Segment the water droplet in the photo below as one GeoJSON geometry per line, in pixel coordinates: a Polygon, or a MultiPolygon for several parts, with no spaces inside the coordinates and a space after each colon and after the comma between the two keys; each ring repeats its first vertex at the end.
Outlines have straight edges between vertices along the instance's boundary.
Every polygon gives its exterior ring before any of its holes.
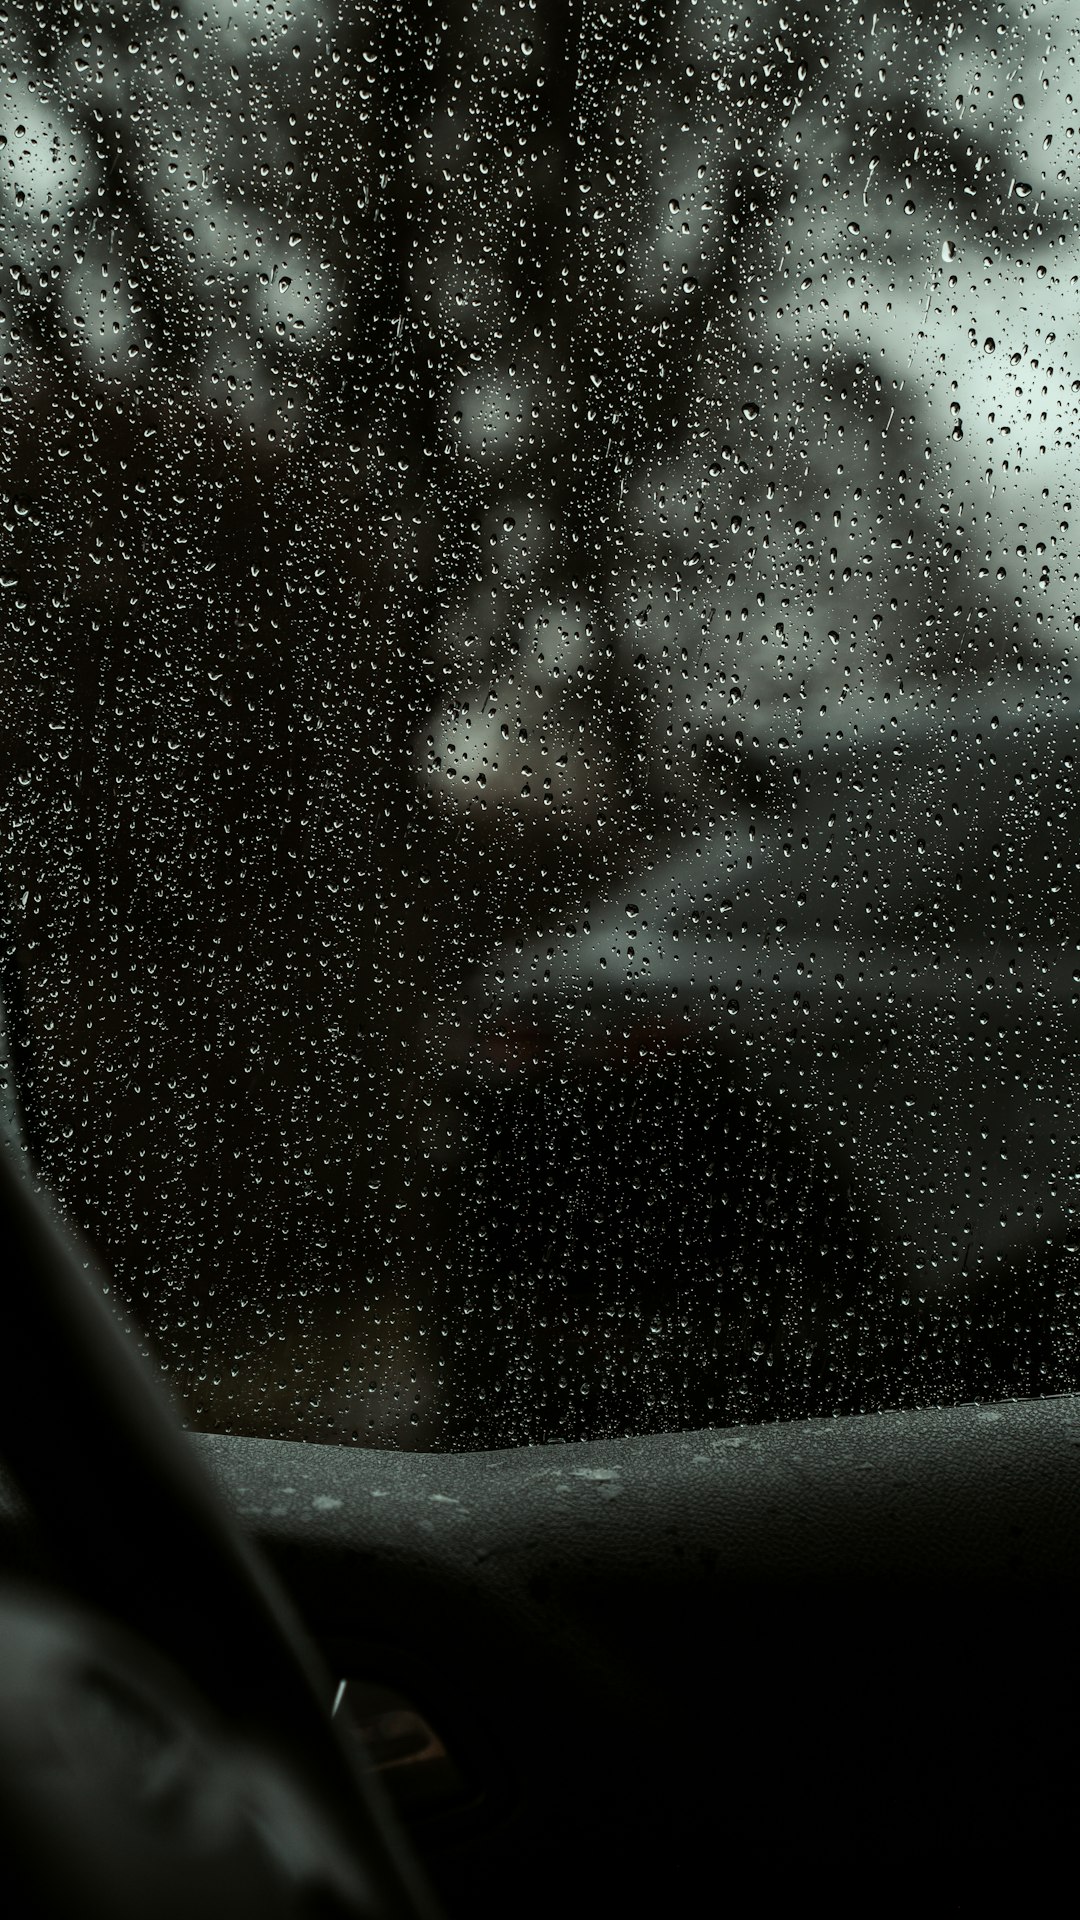
{"type": "Polygon", "coordinates": [[[1031,183],[1025,182],[1018,182],[1015,183],[1013,191],[1016,197],[1022,199],[1029,197],[1032,191],[1031,183]]]}
{"type": "Polygon", "coordinates": [[[746,420],[751,421],[758,417],[760,413],[760,407],[757,403],[751,402],[745,402],[742,409],[743,415],[746,420]]]}
{"type": "Polygon", "coordinates": [[[983,351],[988,354],[994,352],[996,343],[992,336],[988,336],[984,339],[983,346],[983,351]]]}
{"type": "Polygon", "coordinates": [[[942,244],[941,251],[941,258],[944,263],[952,262],[957,256],[957,250],[955,242],[950,239],[946,239],[942,244]]]}
{"type": "Polygon", "coordinates": [[[1015,108],[1022,109],[1026,103],[1022,93],[1016,92],[1012,98],[1012,104],[1015,108]]]}

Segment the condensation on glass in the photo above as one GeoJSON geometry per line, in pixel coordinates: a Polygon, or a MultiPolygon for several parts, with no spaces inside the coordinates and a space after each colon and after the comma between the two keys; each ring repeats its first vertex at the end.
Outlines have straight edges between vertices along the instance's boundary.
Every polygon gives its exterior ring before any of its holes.
{"type": "Polygon", "coordinates": [[[0,13],[0,442],[3,472],[0,878],[6,1059],[27,1144],[66,1215],[99,1248],[124,1307],[198,1426],[402,1446],[474,1447],[1077,1387],[1076,1115],[1079,969],[1076,800],[1077,28],[1067,7],[593,2],[49,1],[0,13]]]}

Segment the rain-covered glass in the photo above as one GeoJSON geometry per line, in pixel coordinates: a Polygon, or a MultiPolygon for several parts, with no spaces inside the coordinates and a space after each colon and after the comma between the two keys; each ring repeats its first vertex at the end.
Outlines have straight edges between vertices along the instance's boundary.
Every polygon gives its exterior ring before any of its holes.
{"type": "Polygon", "coordinates": [[[647,0],[134,0],[23,0],[0,11],[2,975],[12,1116],[66,1214],[101,1250],[118,1298],[198,1426],[407,1446],[472,1446],[1076,1388],[1080,1383],[1077,557],[1077,23],[1067,5],[647,0]]]}

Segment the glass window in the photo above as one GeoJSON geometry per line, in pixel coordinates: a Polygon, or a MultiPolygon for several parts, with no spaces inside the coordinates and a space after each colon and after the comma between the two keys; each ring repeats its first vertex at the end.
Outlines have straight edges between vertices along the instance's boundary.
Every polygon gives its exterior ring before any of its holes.
{"type": "Polygon", "coordinates": [[[391,1445],[462,1447],[1074,1388],[1078,1385],[1076,752],[1077,122],[1076,24],[1060,5],[818,4],[484,0],[342,5],[336,0],[49,0],[6,6],[0,50],[3,876],[5,1054],[26,1141],[66,1214],[100,1249],[117,1295],[197,1426],[391,1445]]]}

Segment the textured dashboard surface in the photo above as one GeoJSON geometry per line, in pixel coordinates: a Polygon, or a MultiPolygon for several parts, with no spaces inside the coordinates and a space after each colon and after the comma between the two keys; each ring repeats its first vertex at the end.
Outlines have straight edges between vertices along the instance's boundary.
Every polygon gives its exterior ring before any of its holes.
{"type": "MultiPolygon", "coordinates": [[[[792,1902],[826,1894],[834,1912],[905,1909],[931,1892],[940,1908],[1053,1889],[1071,1868],[1076,1792],[1076,1623],[1080,1578],[1080,1398],[1060,1399],[455,1456],[380,1452],[215,1436],[194,1440],[230,1502],[275,1561],[334,1673],[396,1686],[432,1721],[471,1788],[467,1804],[427,1813],[414,1835],[451,1917],[664,1910],[712,1875],[792,1902]]],[[[34,1563],[33,1529],[11,1504],[3,1528],[7,1564],[34,1563]]]]}
{"type": "Polygon", "coordinates": [[[681,1584],[688,1552],[712,1579],[995,1577],[1013,1580],[1055,1580],[1080,1575],[1080,1396],[1049,1400],[645,1437],[464,1455],[398,1453],[202,1435],[196,1442],[236,1508],[268,1545],[378,1562],[389,1579],[396,1567],[424,1568],[429,1579],[465,1578],[479,1591],[527,1596],[540,1574],[598,1565],[637,1574],[670,1572],[681,1584]]]}
{"type": "Polygon", "coordinates": [[[516,1915],[660,1910],[709,1878],[767,1880],[771,1900],[827,1895],[834,1911],[900,1910],[932,1893],[945,1909],[1013,1888],[1027,1898],[1071,1868],[1078,1708],[1074,1625],[1080,1579],[1080,1399],[1062,1399],[459,1456],[392,1454],[212,1437],[198,1442],[230,1498],[271,1552],[337,1671],[370,1673],[404,1687],[435,1723],[482,1796],[476,1810],[416,1833],[450,1914],[502,1914],[510,1888],[516,1915]]]}

